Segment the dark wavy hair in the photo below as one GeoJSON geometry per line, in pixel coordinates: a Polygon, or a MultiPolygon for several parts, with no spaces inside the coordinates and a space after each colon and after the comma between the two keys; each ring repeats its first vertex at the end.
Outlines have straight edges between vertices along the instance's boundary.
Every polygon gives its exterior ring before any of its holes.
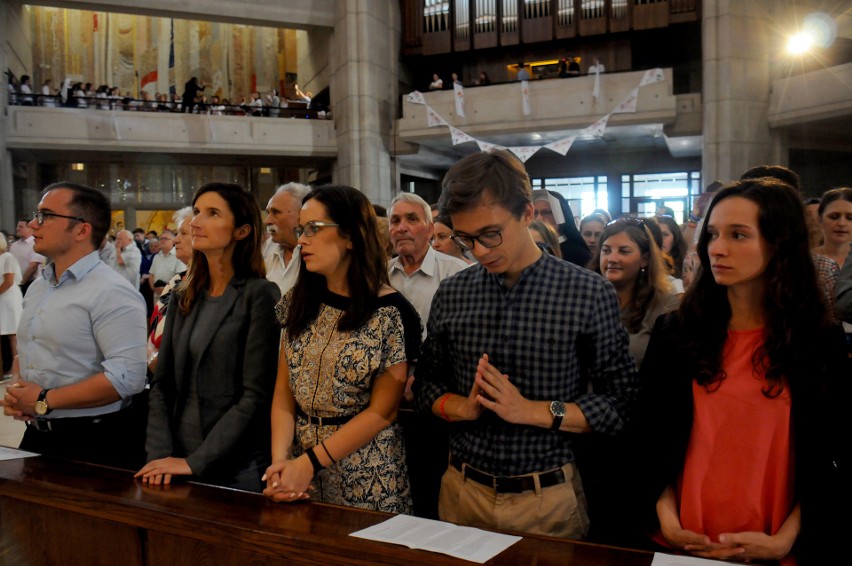
{"type": "Polygon", "coordinates": [[[763,395],[776,398],[783,390],[785,377],[792,388],[818,370],[813,366],[824,362],[811,356],[810,341],[828,326],[827,312],[817,281],[816,272],[808,244],[808,233],[800,195],[790,186],[773,178],[758,178],[732,183],[723,187],[709,206],[696,248],[702,266],[697,278],[686,293],[676,316],[689,337],[687,346],[696,364],[696,381],[711,391],[726,377],[722,369],[723,348],[727,338],[732,313],[725,286],[717,284],[710,266],[708,247],[710,242],[709,221],[716,206],[724,200],[735,197],[746,198],[759,206],[758,229],[767,245],[769,257],[763,278],[765,287],[763,301],[765,324],[765,342],[753,355],[753,368],[763,371],[768,381],[763,395]]]}
{"type": "MultiPolygon", "coordinates": [[[[349,306],[337,324],[340,331],[356,330],[367,321],[375,309],[378,295],[383,285],[389,285],[386,257],[379,234],[374,208],[366,196],[356,189],[346,186],[321,186],[313,189],[304,199],[304,204],[313,199],[324,205],[330,220],[340,225],[337,229],[342,236],[349,238],[352,244],[347,280],[351,301],[349,306]]],[[[301,334],[318,315],[323,294],[327,286],[325,276],[307,270],[302,259],[301,271],[293,291],[285,326],[289,340],[301,334]]]]}
{"type": "Polygon", "coordinates": [[[666,278],[666,273],[662,258],[661,251],[646,220],[642,220],[630,217],[625,217],[607,224],[601,236],[596,254],[588,264],[589,269],[602,274],[600,267],[601,250],[609,238],[620,233],[625,233],[637,246],[641,255],[648,257],[648,267],[640,271],[634,284],[630,301],[622,310],[622,322],[630,333],[636,333],[640,331],[643,320],[655,297],[659,294],[671,293],[671,287],[666,278]]]}
{"type": "MultiPolygon", "coordinates": [[[[265,266],[261,251],[263,231],[259,206],[253,194],[238,185],[212,182],[201,187],[194,193],[192,201],[194,215],[195,205],[200,196],[209,192],[214,192],[226,201],[234,218],[234,228],[248,225],[251,231],[247,237],[236,241],[232,258],[235,278],[264,278],[266,273],[265,266]]],[[[180,287],[181,293],[179,308],[183,314],[188,314],[197,300],[207,288],[210,283],[210,272],[206,257],[203,253],[193,249],[190,265],[186,277],[180,287]]]]}

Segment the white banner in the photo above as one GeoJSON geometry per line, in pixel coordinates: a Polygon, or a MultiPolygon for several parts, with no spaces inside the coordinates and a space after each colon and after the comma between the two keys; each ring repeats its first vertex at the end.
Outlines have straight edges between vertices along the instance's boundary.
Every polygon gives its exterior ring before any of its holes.
{"type": "Polygon", "coordinates": [[[600,66],[598,63],[595,67],[595,74],[593,90],[592,95],[595,99],[599,98],[600,94],[600,66]]]}
{"type": "Polygon", "coordinates": [[[529,97],[529,86],[528,81],[525,80],[521,82],[523,114],[528,117],[531,113],[531,109],[529,97]]]}
{"type": "Polygon", "coordinates": [[[454,83],[453,87],[455,98],[455,107],[456,115],[460,117],[465,117],[464,102],[464,89],[462,85],[458,83],[454,83]]]}

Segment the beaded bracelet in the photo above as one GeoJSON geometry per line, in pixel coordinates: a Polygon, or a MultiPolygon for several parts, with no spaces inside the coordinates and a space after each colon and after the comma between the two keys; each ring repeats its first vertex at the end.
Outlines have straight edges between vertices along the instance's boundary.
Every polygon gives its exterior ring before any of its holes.
{"type": "Polygon", "coordinates": [[[447,400],[453,393],[445,393],[440,400],[439,407],[439,411],[442,418],[451,423],[451,419],[445,411],[445,405],[447,400]]]}

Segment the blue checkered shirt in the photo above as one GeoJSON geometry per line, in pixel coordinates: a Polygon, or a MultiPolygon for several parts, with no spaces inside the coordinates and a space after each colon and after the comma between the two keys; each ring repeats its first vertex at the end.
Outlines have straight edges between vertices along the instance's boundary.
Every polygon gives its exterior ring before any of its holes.
{"type": "MultiPolygon", "coordinates": [[[[621,323],[620,308],[612,285],[596,274],[546,254],[526,269],[513,287],[504,286],[502,276],[490,274],[479,264],[443,281],[432,302],[427,335],[415,374],[415,401],[417,409],[428,413],[437,399],[448,391],[467,396],[472,388],[479,358],[486,352],[494,366],[508,376],[526,398],[533,400],[559,400],[578,404],[593,431],[613,434],[623,429],[638,392],[638,377],[628,347],[628,336],[621,323]]],[[[450,450],[468,464],[494,475],[519,475],[556,468],[574,460],[570,434],[506,422],[487,409],[476,421],[451,424],[450,450]]]]}

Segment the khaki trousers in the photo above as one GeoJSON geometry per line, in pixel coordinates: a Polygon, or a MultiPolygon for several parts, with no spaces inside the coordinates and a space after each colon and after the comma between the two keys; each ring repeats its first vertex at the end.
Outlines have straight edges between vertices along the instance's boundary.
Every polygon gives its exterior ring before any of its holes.
{"type": "Polygon", "coordinates": [[[563,465],[566,482],[557,485],[519,493],[496,493],[494,489],[467,478],[453,466],[449,466],[442,478],[439,502],[439,516],[441,520],[463,525],[488,529],[513,531],[579,540],[583,539],[588,532],[589,524],[586,501],[581,480],[574,463],[563,465]]]}

